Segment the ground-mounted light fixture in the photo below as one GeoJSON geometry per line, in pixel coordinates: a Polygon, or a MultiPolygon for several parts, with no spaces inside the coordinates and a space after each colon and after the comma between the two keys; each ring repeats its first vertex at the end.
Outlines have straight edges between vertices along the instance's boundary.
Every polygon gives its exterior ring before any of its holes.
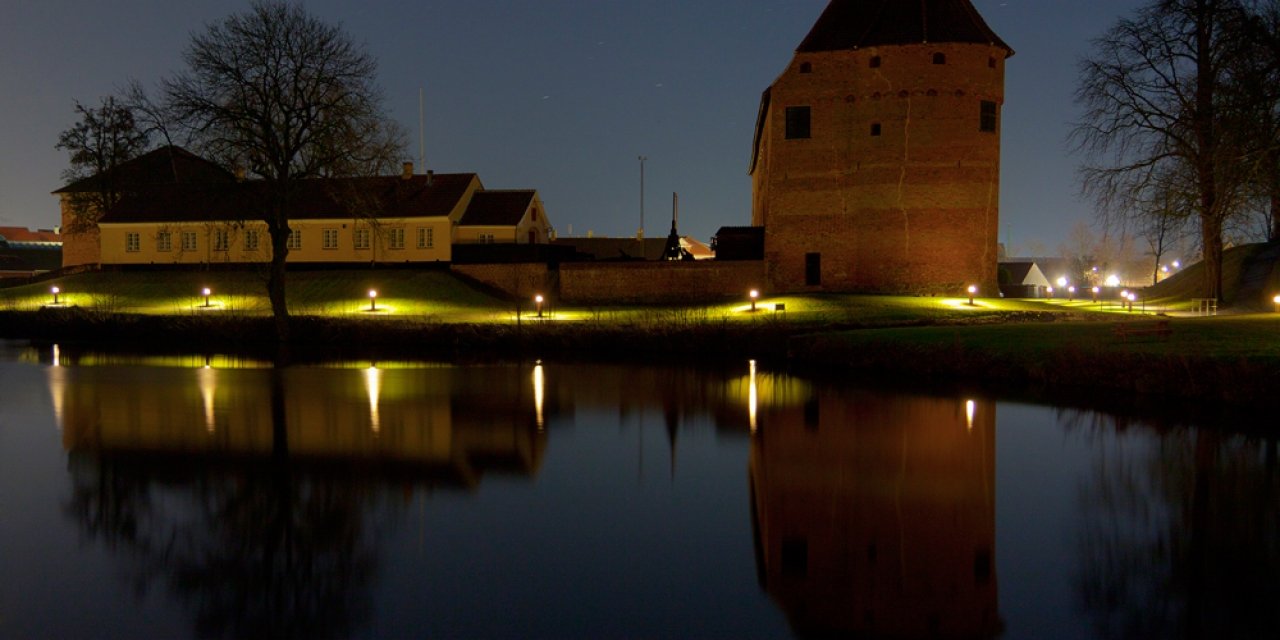
{"type": "Polygon", "coordinates": [[[202,290],[202,294],[204,298],[204,304],[203,306],[207,308],[211,306],[210,297],[212,292],[210,287],[204,287],[202,290]]]}
{"type": "Polygon", "coordinates": [[[378,294],[377,290],[371,289],[368,291],[368,295],[370,302],[370,307],[369,311],[373,312],[376,311],[376,301],[378,294]]]}
{"type": "Polygon", "coordinates": [[[536,294],[534,298],[536,309],[537,317],[541,318],[543,315],[544,296],[540,294],[536,294]]]}
{"type": "Polygon", "coordinates": [[[59,299],[58,297],[61,291],[58,286],[53,286],[50,290],[52,297],[52,304],[56,306],[59,304],[59,299]]]}
{"type": "Polygon", "coordinates": [[[1133,305],[1137,298],[1137,294],[1133,292],[1129,292],[1127,296],[1128,304],[1128,311],[1131,312],[1133,311],[1133,305]]]}
{"type": "Polygon", "coordinates": [[[1051,298],[1053,298],[1055,292],[1055,288],[1052,286],[1048,286],[1047,289],[1047,295],[1051,298]]]}
{"type": "Polygon", "coordinates": [[[1275,305],[1275,311],[1280,314],[1280,295],[1278,295],[1273,298],[1273,301],[1275,305]]]}
{"type": "Polygon", "coordinates": [[[978,287],[975,285],[970,285],[967,290],[968,294],[968,304],[972,307],[974,304],[974,300],[975,296],[978,291],[978,287]]]}
{"type": "Polygon", "coordinates": [[[1076,287],[1073,285],[1068,287],[1069,298],[1069,302],[1073,302],[1076,291],[1076,287]]]}
{"type": "Polygon", "coordinates": [[[759,292],[756,288],[749,291],[750,305],[750,311],[755,312],[757,309],[756,305],[759,297],[759,292]]]}
{"type": "Polygon", "coordinates": [[[1099,299],[1100,287],[1094,286],[1091,291],[1092,293],[1092,299],[1094,303],[1097,303],[1099,299]]]}

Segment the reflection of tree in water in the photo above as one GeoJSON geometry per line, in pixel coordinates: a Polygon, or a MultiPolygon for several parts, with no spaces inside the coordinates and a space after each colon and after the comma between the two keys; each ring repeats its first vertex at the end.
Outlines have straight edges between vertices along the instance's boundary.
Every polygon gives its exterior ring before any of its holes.
{"type": "Polygon", "coordinates": [[[1272,638],[1280,621],[1280,583],[1280,487],[1275,439],[1263,441],[1206,430],[1135,431],[1133,437],[1115,436],[1116,426],[1094,433],[1094,470],[1082,487],[1081,567],[1077,582],[1084,607],[1094,616],[1101,638],[1272,638]]]}
{"type": "Polygon", "coordinates": [[[128,553],[134,564],[131,574],[138,592],[163,580],[174,595],[194,609],[196,632],[203,637],[347,637],[370,616],[368,591],[377,555],[365,527],[364,513],[372,507],[373,491],[358,479],[331,472],[303,473],[290,463],[282,424],[276,423],[273,459],[252,461],[158,460],[153,456],[72,456],[72,494],[68,508],[90,539],[103,541],[112,551],[128,553]]]}

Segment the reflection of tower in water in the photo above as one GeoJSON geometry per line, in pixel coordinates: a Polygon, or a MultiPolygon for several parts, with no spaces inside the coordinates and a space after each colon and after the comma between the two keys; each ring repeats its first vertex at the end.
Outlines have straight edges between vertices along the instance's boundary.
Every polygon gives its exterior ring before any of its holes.
{"type": "Polygon", "coordinates": [[[991,638],[1001,631],[994,560],[994,456],[995,406],[992,402],[818,391],[802,405],[760,407],[750,460],[753,518],[756,525],[758,570],[763,587],[783,609],[799,634],[851,633],[873,637],[991,638]]]}

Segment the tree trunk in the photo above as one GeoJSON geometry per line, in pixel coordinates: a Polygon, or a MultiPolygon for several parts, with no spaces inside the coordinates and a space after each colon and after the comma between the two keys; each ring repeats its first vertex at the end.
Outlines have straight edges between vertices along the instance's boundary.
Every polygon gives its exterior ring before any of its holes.
{"type": "Polygon", "coordinates": [[[1214,216],[1201,214],[1201,221],[1203,253],[1205,297],[1213,298],[1222,301],[1222,264],[1223,256],[1222,221],[1214,216]]]}
{"type": "Polygon", "coordinates": [[[277,342],[283,343],[289,340],[289,320],[285,294],[286,266],[288,247],[289,227],[287,221],[277,219],[269,221],[268,228],[272,249],[268,281],[268,293],[271,305],[277,342]]]}

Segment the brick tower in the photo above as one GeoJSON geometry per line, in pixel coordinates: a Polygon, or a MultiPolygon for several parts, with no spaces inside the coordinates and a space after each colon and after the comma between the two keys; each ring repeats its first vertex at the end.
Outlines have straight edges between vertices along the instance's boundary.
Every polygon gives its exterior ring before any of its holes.
{"type": "Polygon", "coordinates": [[[778,291],[881,291],[958,293],[971,283],[995,291],[997,260],[1000,124],[1005,60],[1014,53],[985,23],[968,0],[832,0],[797,50],[789,66],[764,94],[759,111],[750,172],[753,184],[753,225],[765,228],[765,255],[772,287],[778,291]]]}

